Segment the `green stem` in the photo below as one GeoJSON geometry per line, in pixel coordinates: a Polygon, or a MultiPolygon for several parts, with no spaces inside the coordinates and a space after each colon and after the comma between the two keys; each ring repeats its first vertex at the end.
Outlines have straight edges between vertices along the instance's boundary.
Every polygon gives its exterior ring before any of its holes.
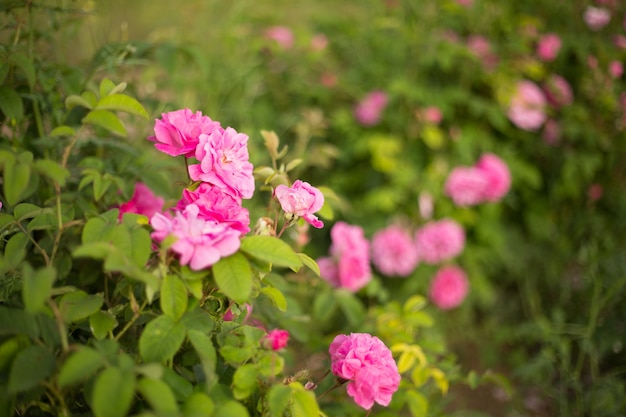
{"type": "Polygon", "coordinates": [[[25,234],[26,234],[33,245],[39,250],[42,255],[47,266],[51,265],[50,264],[50,259],[46,251],[37,243],[29,232],[18,222],[17,225],[20,230],[25,234]]]}
{"type": "Polygon", "coordinates": [[[147,299],[140,307],[139,309],[133,316],[120,332],[115,336],[114,340],[119,340],[132,326],[136,320],[140,317],[141,313],[145,307],[146,307],[148,302],[147,303],[147,299]]]}
{"type": "Polygon", "coordinates": [[[61,190],[59,184],[55,183],[56,202],[57,218],[58,229],[55,238],[50,259],[50,264],[54,260],[60,245],[61,237],[64,229],[63,224],[62,214],[61,199],[61,190]]]}
{"type": "Polygon", "coordinates": [[[66,353],[69,351],[69,346],[67,334],[67,329],[64,321],[60,311],[56,303],[50,297],[47,302],[54,315],[60,335],[63,352],[66,353]]]}

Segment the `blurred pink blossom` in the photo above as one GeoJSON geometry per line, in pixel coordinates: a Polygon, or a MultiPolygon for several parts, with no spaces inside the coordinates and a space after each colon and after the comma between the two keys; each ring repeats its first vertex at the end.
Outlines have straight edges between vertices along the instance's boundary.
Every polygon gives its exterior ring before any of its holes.
{"type": "Polygon", "coordinates": [[[565,78],[557,74],[551,74],[543,85],[545,96],[551,105],[557,108],[564,106],[569,105],[573,102],[573,93],[570,85],[565,78]]]}
{"type": "Polygon", "coordinates": [[[465,243],[465,232],[462,226],[452,219],[444,219],[437,221],[432,221],[427,223],[417,230],[415,237],[415,241],[420,261],[430,264],[436,264],[453,258],[457,256],[463,251],[465,243]]]}
{"type": "Polygon", "coordinates": [[[620,78],[623,74],[624,70],[623,65],[620,61],[615,60],[609,63],[609,73],[612,77],[616,79],[620,78]]]}
{"type": "Polygon", "coordinates": [[[265,32],[265,37],[276,42],[282,49],[289,49],[293,47],[294,43],[294,36],[292,31],[290,28],[283,26],[275,26],[268,28],[265,32]]]}
{"type": "Polygon", "coordinates": [[[583,14],[583,18],[586,24],[591,30],[596,31],[600,30],[608,24],[611,18],[611,14],[609,10],[592,6],[587,6],[583,14]]]}
{"type": "Polygon", "coordinates": [[[589,197],[592,201],[596,201],[600,199],[603,195],[603,188],[600,184],[594,183],[593,185],[592,183],[588,189],[587,193],[589,197]]]}
{"type": "MultiPolygon", "coordinates": [[[[119,206],[119,219],[122,219],[124,213],[134,213],[144,215],[150,218],[156,213],[162,211],[164,204],[164,199],[154,194],[151,189],[141,182],[135,184],[134,193],[129,201],[124,203],[119,206]]],[[[0,208],[2,207],[0,202],[0,208]]]]}
{"type": "Polygon", "coordinates": [[[466,297],[469,290],[469,282],[465,273],[461,268],[451,265],[447,265],[439,269],[430,285],[429,295],[432,302],[441,309],[445,310],[454,308],[460,305],[466,297]]]}
{"type": "Polygon", "coordinates": [[[553,119],[548,119],[544,126],[542,136],[545,143],[552,146],[556,145],[560,141],[561,133],[561,129],[559,123],[553,119]]]}
{"type": "Polygon", "coordinates": [[[622,35],[615,35],[613,39],[615,46],[621,49],[626,49],[626,36],[622,35]]]}
{"type": "Polygon", "coordinates": [[[542,36],[539,40],[537,47],[537,55],[541,60],[546,61],[553,61],[556,57],[561,47],[562,43],[560,38],[557,34],[549,33],[542,36]]]}
{"type": "Polygon", "coordinates": [[[281,184],[276,187],[274,191],[274,195],[277,199],[286,215],[297,218],[301,217],[315,228],[322,228],[324,224],[314,213],[320,210],[324,204],[324,196],[319,190],[308,183],[300,180],[296,180],[291,187],[281,184]]]}
{"type": "Polygon", "coordinates": [[[154,129],[155,135],[148,137],[148,140],[155,142],[155,147],[162,152],[172,156],[184,155],[190,157],[194,155],[201,134],[209,135],[216,130],[222,130],[220,123],[204,115],[199,111],[194,113],[189,109],[183,109],[165,113],[163,113],[161,119],[156,119],[154,129]]]}
{"type": "Polygon", "coordinates": [[[475,167],[458,166],[452,169],[447,178],[444,187],[445,194],[452,199],[457,206],[469,206],[476,205],[484,201],[485,190],[488,185],[488,180],[483,171],[475,167]]]}
{"type": "Polygon", "coordinates": [[[325,35],[321,34],[316,34],[312,37],[311,42],[311,48],[315,51],[320,51],[325,49],[328,45],[328,39],[325,35]]]}
{"type": "Polygon", "coordinates": [[[371,244],[372,262],[381,273],[388,276],[400,276],[404,277],[410,275],[415,269],[419,261],[418,255],[412,237],[405,229],[398,225],[392,225],[384,229],[380,230],[373,235],[371,244]]]}
{"type": "Polygon", "coordinates": [[[270,348],[275,351],[281,350],[287,346],[290,334],[287,330],[279,329],[274,329],[269,331],[262,342],[265,347],[270,348]]]}
{"type": "Polygon", "coordinates": [[[379,123],[382,113],[388,103],[388,97],[385,92],[377,90],[378,91],[373,91],[366,95],[364,99],[360,101],[355,109],[355,117],[360,124],[364,126],[372,126],[379,123]]]}
{"type": "MultiPolygon", "coordinates": [[[[231,321],[235,319],[235,316],[231,308],[229,307],[225,313],[224,312],[223,320],[226,321],[231,321]]],[[[252,305],[246,303],[242,306],[245,308],[246,314],[243,320],[247,320],[250,316],[252,312],[253,308],[252,305]]]]}
{"type": "Polygon", "coordinates": [[[587,64],[590,69],[594,69],[594,70],[598,68],[598,61],[596,57],[592,55],[589,55],[587,58],[587,64]]]}
{"type": "Polygon", "coordinates": [[[540,88],[534,83],[527,80],[523,80],[518,83],[514,94],[510,102],[507,114],[512,123],[524,130],[533,131],[538,129],[545,122],[546,118],[545,108],[546,106],[546,98],[540,88]]]}
{"type": "Polygon", "coordinates": [[[434,207],[434,198],[429,192],[421,191],[418,198],[418,203],[420,214],[422,218],[427,220],[431,218],[433,213],[434,207]]]}
{"type": "Polygon", "coordinates": [[[507,194],[511,185],[511,174],[507,165],[501,158],[494,154],[490,153],[485,153],[480,158],[474,167],[482,171],[487,180],[487,186],[484,192],[483,197],[488,201],[494,202],[499,200],[507,194]]]}
{"type": "Polygon", "coordinates": [[[481,60],[484,67],[489,70],[493,70],[496,66],[498,62],[498,58],[496,54],[492,52],[491,44],[487,38],[481,35],[470,35],[467,39],[467,46],[472,53],[481,60]]]}
{"type": "Polygon", "coordinates": [[[441,111],[438,107],[434,106],[431,106],[424,108],[422,112],[422,116],[425,121],[429,123],[435,124],[439,124],[441,121],[443,117],[443,115],[441,111]]]}
{"type": "Polygon", "coordinates": [[[473,4],[474,0],[456,0],[456,2],[460,5],[464,7],[471,7],[473,4]]]}
{"type": "Polygon", "coordinates": [[[348,335],[337,335],[329,347],[329,352],[331,360],[331,370],[335,376],[343,380],[348,380],[347,392],[359,406],[367,410],[371,409],[375,402],[385,407],[390,403],[394,392],[398,389],[401,377],[391,352],[379,338],[366,333],[352,333],[348,335]]]}

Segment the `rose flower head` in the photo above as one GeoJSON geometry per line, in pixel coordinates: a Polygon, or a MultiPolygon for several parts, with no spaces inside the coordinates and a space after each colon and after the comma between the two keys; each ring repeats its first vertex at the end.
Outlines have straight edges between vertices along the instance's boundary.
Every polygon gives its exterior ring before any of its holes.
{"type": "Polygon", "coordinates": [[[282,184],[277,186],[274,191],[274,195],[280,203],[286,218],[289,217],[291,221],[301,217],[315,228],[321,228],[324,226],[323,222],[316,217],[314,213],[320,210],[324,204],[324,196],[319,190],[308,183],[297,179],[291,187],[282,184]]]}

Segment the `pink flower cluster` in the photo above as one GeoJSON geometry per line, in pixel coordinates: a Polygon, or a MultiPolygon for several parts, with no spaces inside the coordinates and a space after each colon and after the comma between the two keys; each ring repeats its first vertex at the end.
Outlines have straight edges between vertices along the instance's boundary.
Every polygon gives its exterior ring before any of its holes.
{"type": "Polygon", "coordinates": [[[583,14],[583,19],[589,28],[594,31],[599,31],[609,23],[611,18],[611,14],[608,9],[591,6],[587,6],[583,14]]]}
{"type": "Polygon", "coordinates": [[[537,47],[537,56],[542,60],[547,62],[552,61],[555,59],[561,47],[562,43],[560,38],[557,34],[549,33],[542,36],[539,40],[537,47]]]}
{"type": "Polygon", "coordinates": [[[470,206],[479,204],[487,201],[492,202],[498,201],[508,193],[511,185],[511,175],[507,165],[504,161],[494,154],[487,153],[482,155],[476,164],[470,167],[463,166],[455,167],[450,173],[444,186],[444,191],[454,202],[457,206],[470,206]]]}
{"type": "Polygon", "coordinates": [[[242,205],[242,199],[252,197],[254,190],[253,166],[249,161],[247,146],[248,136],[237,132],[232,128],[222,128],[219,122],[215,122],[198,112],[193,113],[188,108],[163,114],[155,123],[155,135],[149,138],[160,151],[172,156],[182,155],[189,159],[195,157],[197,164],[187,164],[190,177],[195,183],[188,189],[184,190],[181,198],[171,213],[154,213],[149,221],[153,229],[152,238],[159,243],[170,237],[175,238],[169,249],[178,255],[181,265],[188,265],[195,270],[203,269],[234,253],[239,249],[241,236],[249,232],[249,213],[242,205]]]}
{"type": "Polygon", "coordinates": [[[329,348],[329,352],[331,360],[331,370],[335,376],[348,381],[347,392],[359,406],[367,410],[371,409],[375,402],[386,407],[390,403],[394,392],[398,389],[401,377],[391,352],[380,339],[365,333],[352,333],[348,335],[339,335],[335,337],[329,348]]]}
{"type": "Polygon", "coordinates": [[[287,330],[279,329],[274,329],[269,331],[261,343],[266,347],[275,351],[281,350],[287,346],[290,335],[287,330]]]}
{"type": "Polygon", "coordinates": [[[455,308],[461,304],[465,298],[469,290],[469,283],[466,274],[460,267],[449,265],[439,269],[431,283],[429,293],[429,297],[436,306],[444,310],[455,308]]]}
{"type": "Polygon", "coordinates": [[[330,257],[319,258],[317,262],[321,272],[321,277],[335,287],[344,288],[352,292],[356,292],[367,284],[372,278],[370,263],[370,245],[367,239],[365,238],[363,229],[358,226],[348,224],[344,222],[337,222],[331,230],[331,237],[332,243],[330,249],[330,257]]]}
{"type": "Polygon", "coordinates": [[[120,205],[119,210],[119,218],[122,219],[124,213],[134,213],[144,215],[150,218],[156,213],[162,211],[164,204],[164,199],[155,195],[149,187],[139,181],[137,184],[136,182],[134,192],[130,200],[120,205]]]}
{"type": "Polygon", "coordinates": [[[371,246],[372,262],[380,272],[388,276],[399,276],[406,277],[414,271],[419,262],[418,252],[411,236],[405,229],[398,225],[392,225],[375,233],[372,239],[371,246]]]}
{"type": "Polygon", "coordinates": [[[427,223],[418,230],[415,235],[415,243],[419,259],[424,262],[430,264],[436,264],[453,258],[457,256],[463,251],[465,243],[465,232],[461,225],[451,219],[443,219],[436,221],[431,221],[427,223]]]}
{"type": "Polygon", "coordinates": [[[274,191],[274,195],[278,200],[282,208],[289,220],[293,221],[300,217],[316,228],[322,228],[324,224],[313,214],[322,208],[324,204],[324,199],[323,195],[319,190],[308,183],[300,180],[296,180],[291,187],[282,184],[277,186],[274,191]]]}
{"type": "Polygon", "coordinates": [[[354,112],[356,118],[359,123],[364,126],[373,126],[379,123],[383,111],[388,103],[388,97],[386,93],[382,91],[373,91],[366,95],[364,99],[359,102],[354,112]]]}
{"type": "Polygon", "coordinates": [[[519,82],[509,104],[507,114],[512,123],[523,130],[534,131],[541,127],[546,120],[546,98],[541,89],[534,83],[528,80],[524,80],[519,82]]]}

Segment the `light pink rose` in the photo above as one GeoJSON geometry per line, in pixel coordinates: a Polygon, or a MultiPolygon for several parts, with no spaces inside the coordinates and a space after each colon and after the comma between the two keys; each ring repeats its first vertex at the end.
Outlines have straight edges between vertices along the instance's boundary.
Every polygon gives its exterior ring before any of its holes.
{"type": "Polygon", "coordinates": [[[481,35],[470,35],[467,39],[466,44],[468,48],[476,57],[480,59],[484,67],[488,70],[493,70],[497,66],[498,62],[498,57],[492,50],[490,41],[485,37],[481,35]]]}
{"type": "Polygon", "coordinates": [[[609,73],[612,77],[616,79],[620,78],[623,74],[624,70],[623,65],[620,61],[614,60],[609,65],[609,73]]]}
{"type": "Polygon", "coordinates": [[[551,74],[543,86],[545,95],[549,103],[553,106],[557,108],[564,106],[569,105],[573,102],[573,93],[570,85],[565,78],[557,74],[551,74]]]}
{"type": "Polygon", "coordinates": [[[424,109],[422,113],[423,113],[423,117],[426,122],[434,124],[438,124],[442,121],[443,115],[441,111],[438,107],[434,106],[429,106],[424,109]]]}
{"type": "Polygon", "coordinates": [[[365,333],[352,333],[348,335],[337,335],[329,347],[329,352],[331,360],[331,372],[341,380],[348,380],[347,391],[357,404],[368,411],[376,403],[387,407],[391,401],[393,393],[397,391],[401,377],[391,352],[379,338],[365,333]]]}
{"type": "Polygon", "coordinates": [[[512,123],[524,130],[533,131],[539,129],[546,119],[545,106],[546,108],[546,98],[540,88],[534,83],[527,80],[523,80],[518,83],[514,94],[510,102],[507,114],[512,123]]]}
{"type": "Polygon", "coordinates": [[[438,221],[432,221],[424,225],[416,231],[415,241],[420,261],[430,264],[436,264],[453,258],[457,256],[463,251],[465,243],[465,232],[461,225],[451,219],[443,219],[438,221]]]}
{"type": "Polygon", "coordinates": [[[432,302],[441,309],[445,310],[454,308],[460,305],[466,297],[469,290],[469,282],[465,273],[462,269],[456,266],[447,265],[439,269],[434,278],[430,286],[429,295],[432,302]]]}
{"type": "Polygon", "coordinates": [[[415,269],[419,261],[418,255],[412,238],[405,229],[397,225],[392,225],[375,233],[372,239],[371,246],[372,252],[372,262],[380,272],[388,276],[400,276],[404,277],[410,275],[415,269]]]}
{"type": "Polygon", "coordinates": [[[154,230],[150,236],[157,242],[161,242],[169,236],[173,236],[177,239],[169,249],[179,255],[179,261],[181,265],[189,265],[192,270],[200,270],[208,267],[219,261],[222,257],[226,257],[236,252],[240,246],[239,232],[231,228],[226,224],[200,218],[200,208],[194,204],[188,204],[183,212],[177,212],[173,218],[157,213],[152,216],[150,223],[154,230]]]}
{"type": "Polygon", "coordinates": [[[311,42],[311,48],[315,51],[320,51],[326,49],[326,48],[328,44],[328,39],[325,35],[321,34],[316,34],[312,37],[311,42]]]}
{"type": "Polygon", "coordinates": [[[557,34],[549,33],[544,35],[540,38],[538,43],[536,52],[538,57],[542,60],[547,62],[555,59],[561,47],[562,43],[560,38],[557,34]]]}
{"type": "Polygon", "coordinates": [[[433,195],[426,191],[422,191],[419,195],[418,200],[419,211],[422,218],[427,220],[431,218],[433,214],[434,208],[434,200],[433,195]]]}
{"type": "Polygon", "coordinates": [[[274,329],[269,331],[262,342],[264,346],[271,349],[275,351],[281,350],[287,346],[290,334],[287,330],[278,329],[274,329]]]}
{"type": "Polygon", "coordinates": [[[366,95],[364,99],[360,101],[354,111],[355,117],[360,124],[364,126],[372,126],[378,124],[380,121],[382,113],[388,103],[388,97],[386,93],[382,91],[374,91],[366,95]]]}
{"type": "Polygon", "coordinates": [[[236,230],[242,235],[247,234],[250,230],[250,220],[249,211],[241,205],[241,199],[234,197],[223,189],[212,185],[208,183],[201,183],[196,190],[192,191],[185,189],[183,195],[176,208],[179,211],[183,211],[187,205],[193,203],[199,207],[201,217],[207,220],[213,220],[219,223],[223,223],[236,230]]]}
{"type": "Polygon", "coordinates": [[[583,14],[583,18],[586,24],[591,30],[596,31],[600,30],[604,27],[609,23],[611,18],[611,14],[608,9],[600,8],[592,6],[587,6],[583,14]]]}
{"type": "Polygon", "coordinates": [[[195,155],[200,163],[189,165],[188,169],[191,180],[202,181],[224,189],[234,197],[247,199],[252,197],[255,187],[252,164],[250,163],[247,145],[248,136],[229,127],[224,130],[216,130],[208,135],[201,133],[195,155]]]}
{"type": "Polygon", "coordinates": [[[274,195],[280,203],[283,210],[286,214],[298,217],[302,217],[306,222],[317,228],[322,228],[325,224],[313,214],[322,208],[324,204],[324,199],[323,195],[319,190],[308,183],[300,180],[296,180],[291,187],[284,185],[278,185],[274,191],[274,195]]]}
{"type": "Polygon", "coordinates": [[[139,182],[136,183],[133,195],[129,201],[120,205],[119,210],[119,219],[122,219],[124,213],[134,213],[144,215],[150,218],[156,213],[162,211],[164,204],[164,199],[155,195],[145,184],[139,182]]]}
{"type": "Polygon", "coordinates": [[[283,26],[274,26],[269,28],[265,32],[265,36],[267,39],[275,41],[282,49],[289,49],[293,47],[294,43],[294,36],[292,31],[290,28],[283,26]]]}
{"type": "Polygon", "coordinates": [[[487,179],[487,187],[485,188],[483,196],[485,200],[493,202],[498,201],[508,193],[511,185],[511,173],[506,163],[496,155],[491,153],[487,153],[482,155],[476,164],[475,167],[483,172],[484,175],[487,179]]]}
{"type": "Polygon", "coordinates": [[[169,155],[174,156],[183,155],[190,157],[194,155],[201,134],[210,134],[215,130],[221,130],[220,122],[214,121],[207,116],[202,115],[200,111],[194,113],[189,109],[182,109],[167,113],[163,113],[161,119],[156,119],[154,129],[155,135],[147,138],[151,141],[155,143],[155,147],[159,150],[169,155]]]}
{"type": "Polygon", "coordinates": [[[471,206],[479,204],[483,202],[485,197],[486,189],[488,185],[488,179],[483,171],[475,167],[470,167],[460,166],[454,168],[447,177],[444,187],[445,194],[450,197],[457,206],[471,206]]]}

